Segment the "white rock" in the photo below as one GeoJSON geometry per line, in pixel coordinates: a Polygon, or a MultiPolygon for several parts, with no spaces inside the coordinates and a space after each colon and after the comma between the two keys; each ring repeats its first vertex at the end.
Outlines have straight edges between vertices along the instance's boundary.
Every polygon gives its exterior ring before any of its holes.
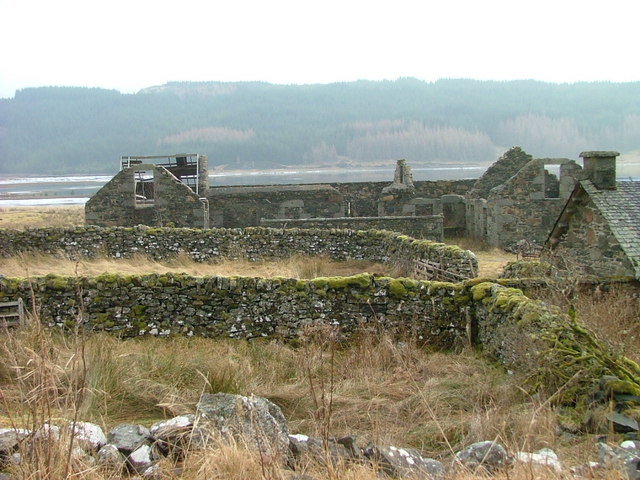
{"type": "Polygon", "coordinates": [[[58,441],[60,438],[60,427],[53,425],[47,424],[45,423],[39,428],[34,432],[33,438],[35,440],[51,440],[58,441]]]}
{"type": "Polygon", "coordinates": [[[532,453],[526,452],[518,452],[516,455],[516,459],[521,462],[531,464],[535,466],[541,466],[553,469],[555,472],[559,473],[562,471],[562,467],[556,454],[552,449],[544,448],[532,453]]]}
{"type": "Polygon", "coordinates": [[[15,433],[18,438],[22,439],[28,436],[31,432],[30,430],[17,428],[18,429],[8,428],[2,428],[4,429],[0,429],[0,435],[7,433],[15,433]]]}
{"type": "Polygon", "coordinates": [[[151,453],[151,449],[149,445],[142,445],[128,456],[128,461],[133,468],[138,472],[143,472],[151,466],[152,462],[151,453]]]}
{"type": "Polygon", "coordinates": [[[620,444],[620,447],[627,450],[638,450],[640,447],[640,443],[636,441],[630,440],[626,440],[620,444]]]}
{"type": "Polygon", "coordinates": [[[192,415],[181,415],[183,416],[178,416],[171,419],[158,422],[152,425],[149,429],[151,435],[156,436],[161,432],[169,430],[178,429],[188,427],[193,424],[194,419],[192,415]]]}
{"type": "Polygon", "coordinates": [[[74,426],[69,426],[71,427],[76,439],[83,448],[90,448],[96,450],[98,450],[107,443],[107,439],[101,427],[92,423],[86,422],[76,422],[74,426]]]}
{"type": "Polygon", "coordinates": [[[300,442],[306,442],[310,439],[309,438],[307,435],[301,434],[290,434],[289,437],[300,442]]]}

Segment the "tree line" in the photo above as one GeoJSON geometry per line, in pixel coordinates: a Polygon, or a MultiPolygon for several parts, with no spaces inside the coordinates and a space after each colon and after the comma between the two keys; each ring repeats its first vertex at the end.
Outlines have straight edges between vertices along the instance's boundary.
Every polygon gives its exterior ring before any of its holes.
{"type": "Polygon", "coordinates": [[[430,83],[410,78],[393,81],[362,81],[321,85],[279,85],[257,82],[173,82],[131,94],[96,88],[64,87],[31,88],[17,91],[13,98],[0,100],[0,173],[62,174],[73,173],[114,173],[121,155],[146,155],[185,152],[207,153],[211,167],[244,168],[270,168],[286,165],[314,165],[356,162],[363,164],[405,158],[414,164],[458,163],[490,163],[509,147],[517,144],[536,157],[576,157],[580,151],[594,149],[629,151],[640,149],[640,82],[554,84],[535,81],[512,81],[506,82],[445,79],[430,83]]]}

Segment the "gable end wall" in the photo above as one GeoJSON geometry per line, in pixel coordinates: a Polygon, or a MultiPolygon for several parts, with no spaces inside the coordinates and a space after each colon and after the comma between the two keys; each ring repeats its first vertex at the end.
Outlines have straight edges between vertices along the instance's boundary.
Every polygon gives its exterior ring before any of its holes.
{"type": "Polygon", "coordinates": [[[609,226],[607,221],[601,214],[593,202],[581,189],[576,195],[571,206],[573,213],[567,217],[567,223],[566,230],[559,236],[557,245],[550,251],[545,252],[545,258],[560,268],[578,274],[596,275],[600,277],[635,277],[635,272],[629,260],[609,226]]]}

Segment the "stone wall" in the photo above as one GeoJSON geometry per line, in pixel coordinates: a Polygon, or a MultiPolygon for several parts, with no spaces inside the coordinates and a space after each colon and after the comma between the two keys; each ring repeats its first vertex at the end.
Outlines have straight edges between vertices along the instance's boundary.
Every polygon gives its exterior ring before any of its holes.
{"type": "MultiPolygon", "coordinates": [[[[352,183],[335,183],[330,185],[335,188],[343,195],[349,216],[358,216],[371,217],[378,216],[378,200],[382,195],[382,191],[385,187],[389,186],[389,182],[356,182],[352,183]]],[[[438,199],[444,195],[450,194],[463,195],[471,189],[476,180],[470,180],[414,181],[415,197],[427,199],[438,199]]]]}
{"type": "MultiPolygon", "coordinates": [[[[388,204],[388,211],[379,212],[380,197],[390,188],[388,182],[372,182],[294,185],[237,186],[208,188],[204,183],[206,175],[199,175],[200,197],[164,168],[151,164],[140,164],[121,171],[86,203],[85,220],[86,225],[131,227],[137,225],[159,226],[240,228],[261,225],[261,220],[393,216],[427,216],[443,214],[443,196],[463,195],[472,187],[474,180],[448,181],[423,181],[413,182],[406,198],[399,198],[388,204]]],[[[425,228],[412,226],[409,222],[403,222],[402,232],[411,235],[415,233],[426,238],[443,238],[430,233],[423,235],[425,228]]],[[[460,216],[445,214],[445,229],[461,230],[460,216]]],[[[403,160],[398,162],[405,167],[406,178],[411,179],[410,169],[403,160]]],[[[206,169],[207,159],[201,155],[200,169],[206,169]]],[[[448,201],[447,209],[453,205],[448,201]]]]}
{"type": "Polygon", "coordinates": [[[512,147],[493,163],[475,183],[466,196],[475,199],[481,198],[486,199],[490,194],[492,189],[505,183],[529,162],[534,158],[525,152],[519,147],[512,147]]]}
{"type": "Polygon", "coordinates": [[[143,335],[198,335],[208,337],[254,338],[267,337],[296,339],[306,326],[321,322],[340,326],[342,334],[349,336],[359,331],[385,331],[402,336],[411,336],[439,348],[451,348],[459,342],[466,343],[466,317],[460,314],[460,306],[467,302],[462,285],[395,279],[364,274],[351,277],[316,278],[312,280],[248,278],[240,277],[190,277],[179,274],[132,276],[105,274],[92,278],[63,277],[52,275],[25,280],[0,278],[0,298],[6,300],[21,297],[31,304],[31,291],[35,294],[39,317],[51,326],[72,327],[79,321],[83,328],[112,332],[127,337],[143,335]]]}
{"type": "Polygon", "coordinates": [[[283,220],[262,220],[260,225],[275,228],[333,229],[384,230],[399,232],[409,235],[417,239],[424,239],[442,243],[444,238],[443,231],[443,215],[432,215],[430,216],[416,216],[410,217],[406,216],[394,217],[354,217],[297,219],[283,220]]]}
{"type": "Polygon", "coordinates": [[[281,219],[328,218],[345,216],[343,197],[339,191],[328,185],[273,185],[271,186],[221,187],[210,188],[208,197],[210,205],[211,226],[234,228],[260,225],[260,219],[281,219]]]}
{"type": "Polygon", "coordinates": [[[0,255],[10,255],[31,250],[52,253],[60,252],[71,257],[89,257],[99,255],[119,258],[141,253],[157,260],[183,254],[199,261],[221,258],[246,258],[250,260],[277,258],[287,258],[295,254],[312,255],[323,255],[336,260],[359,259],[392,264],[411,272],[416,260],[426,260],[437,264],[444,270],[465,278],[471,278],[477,270],[477,260],[472,252],[457,247],[414,238],[383,230],[375,230],[275,229],[260,227],[241,229],[205,229],[130,227],[101,228],[97,227],[52,228],[17,230],[0,230],[0,255]]]}
{"type": "Polygon", "coordinates": [[[597,390],[599,380],[605,375],[617,377],[622,388],[627,392],[640,389],[640,368],[637,364],[618,354],[602,343],[580,323],[547,303],[527,298],[520,289],[503,287],[493,283],[472,280],[467,282],[472,300],[473,336],[484,352],[524,379],[524,387],[531,391],[543,391],[546,396],[552,395],[555,402],[562,404],[579,405],[597,390]]]}

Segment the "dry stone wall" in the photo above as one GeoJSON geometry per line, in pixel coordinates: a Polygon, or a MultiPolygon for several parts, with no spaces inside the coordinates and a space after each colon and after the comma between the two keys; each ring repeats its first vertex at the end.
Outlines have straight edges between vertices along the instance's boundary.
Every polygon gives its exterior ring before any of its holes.
{"type": "Polygon", "coordinates": [[[275,228],[283,228],[328,229],[374,229],[400,232],[418,239],[424,239],[439,242],[444,240],[443,215],[432,215],[430,216],[417,216],[409,217],[405,216],[393,217],[352,217],[330,218],[319,218],[279,220],[262,220],[261,225],[275,228]]]}
{"type": "Polygon", "coordinates": [[[477,269],[477,261],[473,253],[456,247],[410,237],[387,231],[375,230],[276,229],[260,227],[241,229],[208,229],[129,227],[83,227],[79,228],[51,228],[18,230],[0,230],[0,255],[10,255],[31,250],[49,253],[61,253],[74,258],[102,255],[117,258],[143,254],[157,260],[183,254],[197,261],[205,261],[223,258],[245,258],[249,260],[287,258],[295,254],[322,255],[337,260],[357,259],[392,264],[410,270],[417,259],[439,264],[439,268],[466,278],[473,277],[477,269]]]}
{"type": "Polygon", "coordinates": [[[193,335],[250,339],[264,337],[295,339],[310,325],[325,323],[338,326],[345,337],[364,331],[384,331],[403,336],[409,335],[440,348],[450,348],[466,338],[466,318],[460,310],[468,301],[462,285],[388,278],[364,274],[351,277],[332,277],[303,280],[280,278],[210,277],[191,277],[179,274],[133,276],[105,274],[90,278],[63,277],[52,275],[30,279],[0,279],[0,298],[7,300],[20,297],[31,303],[33,293],[40,319],[52,326],[72,328],[79,323],[82,328],[112,332],[127,337],[143,335],[193,335]]]}
{"type": "Polygon", "coordinates": [[[466,281],[472,305],[471,312],[473,320],[473,337],[478,345],[482,346],[483,352],[518,374],[524,379],[529,391],[544,391],[546,395],[553,395],[555,402],[575,405],[585,400],[597,390],[599,380],[608,376],[617,377],[617,383],[608,394],[619,393],[640,392],[640,366],[604,345],[575,318],[563,313],[556,307],[526,297],[520,289],[504,287],[493,283],[480,280],[466,281]]]}

